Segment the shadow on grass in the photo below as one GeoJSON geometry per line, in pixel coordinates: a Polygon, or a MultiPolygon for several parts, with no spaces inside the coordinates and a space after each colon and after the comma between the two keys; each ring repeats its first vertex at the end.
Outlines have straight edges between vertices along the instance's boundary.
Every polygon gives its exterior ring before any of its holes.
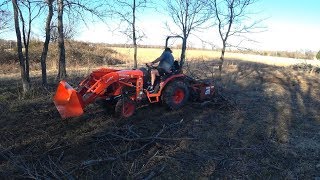
{"type": "MultiPolygon", "coordinates": [[[[150,105],[139,109],[132,118],[125,120],[116,119],[103,107],[97,104],[90,105],[83,116],[62,121],[52,102],[52,96],[55,90],[56,83],[51,78],[51,84],[47,91],[40,90],[28,99],[18,100],[16,81],[12,80],[1,81],[0,95],[2,111],[1,116],[0,177],[59,178],[148,178],[158,176],[162,178],[210,177],[217,178],[311,178],[319,176],[320,126],[320,100],[318,76],[296,71],[286,68],[275,67],[252,62],[227,61],[221,77],[216,83],[219,91],[216,98],[215,103],[202,107],[200,103],[191,103],[177,111],[170,111],[159,104],[150,105]]],[[[216,78],[216,69],[207,62],[189,62],[188,67],[192,75],[203,78],[216,78]]],[[[69,77],[73,83],[78,82],[84,75],[69,77]]],[[[33,80],[39,83],[39,78],[33,80]]]]}

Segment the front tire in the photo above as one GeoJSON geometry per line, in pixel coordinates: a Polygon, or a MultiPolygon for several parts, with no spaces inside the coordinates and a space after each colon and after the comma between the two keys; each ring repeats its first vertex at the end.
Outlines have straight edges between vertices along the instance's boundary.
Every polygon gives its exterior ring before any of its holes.
{"type": "Polygon", "coordinates": [[[135,102],[128,98],[122,98],[118,100],[115,106],[115,116],[121,118],[128,118],[132,116],[135,112],[136,108],[136,106],[135,102]]]}
{"type": "Polygon", "coordinates": [[[190,93],[188,88],[186,84],[184,82],[180,81],[178,81],[168,84],[162,96],[164,98],[162,98],[164,102],[168,107],[170,109],[175,110],[180,108],[186,104],[189,98],[190,93]]]}

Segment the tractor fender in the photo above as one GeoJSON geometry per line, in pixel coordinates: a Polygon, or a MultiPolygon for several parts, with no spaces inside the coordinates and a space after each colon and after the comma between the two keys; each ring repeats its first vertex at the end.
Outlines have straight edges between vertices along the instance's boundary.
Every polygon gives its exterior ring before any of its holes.
{"type": "Polygon", "coordinates": [[[160,88],[159,93],[162,94],[162,92],[166,89],[167,85],[173,82],[174,81],[184,81],[185,74],[184,76],[184,74],[176,74],[178,75],[173,75],[168,78],[164,81],[160,83],[160,88]]]}

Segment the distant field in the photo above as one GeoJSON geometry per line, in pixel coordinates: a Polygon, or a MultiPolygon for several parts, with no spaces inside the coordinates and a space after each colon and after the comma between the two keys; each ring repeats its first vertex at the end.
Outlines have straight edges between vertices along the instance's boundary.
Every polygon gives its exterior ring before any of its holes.
{"type": "MultiPolygon", "coordinates": [[[[119,69],[129,68],[133,68],[133,48],[115,47],[111,47],[99,44],[92,44],[81,42],[68,42],[66,45],[66,54],[67,70],[87,71],[88,74],[93,69],[100,67],[115,67],[119,69]]],[[[275,66],[290,66],[296,64],[306,63],[314,66],[315,67],[320,67],[320,61],[316,60],[309,60],[278,57],[257,55],[226,52],[225,56],[226,58],[226,64],[235,64],[243,62],[252,62],[275,66]]],[[[14,51],[10,51],[6,50],[1,53],[0,60],[0,73],[3,78],[3,75],[12,77],[12,75],[18,75],[20,71],[17,56],[14,51]]],[[[200,62],[204,61],[215,62],[219,62],[220,52],[218,51],[204,50],[187,50],[186,55],[186,62],[200,62]]],[[[161,55],[163,49],[159,48],[138,48],[138,66],[141,67],[147,62],[151,62],[161,55]]],[[[42,47],[42,43],[33,43],[32,50],[30,53],[30,67],[31,75],[41,75],[39,58],[41,55],[42,47]]],[[[52,43],[50,46],[47,62],[47,71],[56,74],[58,66],[57,67],[58,54],[57,45],[52,43]]],[[[179,59],[180,57],[181,50],[172,48],[175,59],[179,59]]]]}
{"type": "MultiPolygon", "coordinates": [[[[320,61],[316,60],[309,60],[278,57],[255,55],[236,53],[226,52],[225,56],[227,60],[237,60],[254,62],[261,63],[269,65],[282,66],[288,66],[301,63],[307,63],[316,66],[320,66],[320,61]]],[[[200,50],[187,50],[186,54],[187,60],[190,59],[213,60],[218,60],[220,56],[220,51],[200,50]]],[[[163,49],[151,48],[138,48],[138,63],[141,64],[152,61],[161,55],[163,49]]],[[[132,48],[113,47],[111,48],[121,54],[124,60],[128,63],[132,63],[133,52],[134,52],[132,48]]],[[[180,49],[172,49],[175,59],[179,59],[181,51],[180,49]]]]}
{"type": "MultiPolygon", "coordinates": [[[[163,50],[164,49],[154,48],[138,48],[138,60],[140,60],[142,62],[148,62],[153,60],[160,56],[163,50]]],[[[216,51],[202,50],[187,50],[186,55],[189,59],[193,59],[195,58],[199,59],[199,58],[207,60],[208,59],[218,58],[220,54],[220,53],[216,51]]],[[[133,52],[134,52],[132,48],[125,48],[117,47],[113,47],[111,48],[124,55],[125,55],[128,60],[131,60],[133,56],[133,52]]],[[[173,50],[173,54],[176,60],[177,59],[180,57],[181,51],[180,49],[171,49],[173,50]]]]}

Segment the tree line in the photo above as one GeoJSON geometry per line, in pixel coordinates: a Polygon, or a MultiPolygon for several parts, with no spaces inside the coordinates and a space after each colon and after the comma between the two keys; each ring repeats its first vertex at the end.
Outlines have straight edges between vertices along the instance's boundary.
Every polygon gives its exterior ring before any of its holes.
{"type": "Polygon", "coordinates": [[[80,21],[87,24],[89,15],[107,23],[109,19],[116,19],[120,23],[125,24],[124,28],[118,30],[131,40],[134,51],[134,68],[137,68],[138,41],[144,37],[143,30],[139,29],[137,25],[137,17],[142,14],[146,8],[154,8],[161,7],[161,11],[166,11],[174,25],[178,31],[171,30],[169,24],[167,26],[172,35],[178,35],[182,37],[181,54],[181,63],[184,63],[186,50],[189,36],[197,31],[213,27],[218,30],[222,46],[219,68],[222,71],[226,47],[235,46],[240,46],[230,44],[229,39],[235,36],[245,38],[248,33],[261,30],[257,25],[261,22],[252,20],[248,11],[248,7],[257,2],[256,0],[164,0],[160,1],[148,0],[107,0],[103,1],[93,0],[4,0],[0,5],[0,32],[9,28],[10,22],[14,22],[14,27],[16,38],[18,56],[22,82],[23,92],[26,93],[30,90],[29,55],[30,34],[35,23],[45,14],[44,32],[45,36],[43,43],[43,49],[40,59],[42,74],[42,82],[43,86],[47,86],[47,74],[46,61],[50,40],[52,40],[54,35],[58,45],[58,70],[57,77],[59,80],[67,78],[65,48],[64,44],[66,35],[65,22],[80,21]]]}

